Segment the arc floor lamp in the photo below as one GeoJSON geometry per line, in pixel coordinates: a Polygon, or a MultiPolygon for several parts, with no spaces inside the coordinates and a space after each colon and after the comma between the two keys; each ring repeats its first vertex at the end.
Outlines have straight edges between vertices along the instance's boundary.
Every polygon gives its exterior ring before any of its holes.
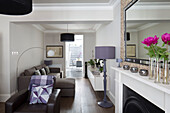
{"type": "Polygon", "coordinates": [[[109,101],[107,101],[106,94],[107,83],[106,76],[106,70],[107,72],[106,67],[106,59],[115,59],[115,47],[113,46],[98,46],[96,47],[95,48],[95,58],[98,59],[103,59],[104,63],[103,71],[104,73],[104,82],[103,80],[104,84],[104,97],[103,101],[98,102],[98,105],[102,107],[107,108],[111,107],[114,105],[109,101]]]}
{"type": "MultiPolygon", "coordinates": [[[[31,47],[29,48],[28,48],[22,52],[21,53],[18,58],[17,60],[16,71],[16,79],[17,81],[17,77],[19,76],[19,64],[20,60],[24,54],[31,50],[36,49],[40,49],[44,51],[45,51],[45,49],[41,47],[31,47]]],[[[16,85],[16,91],[18,86],[16,83],[17,87],[16,85]]]]}

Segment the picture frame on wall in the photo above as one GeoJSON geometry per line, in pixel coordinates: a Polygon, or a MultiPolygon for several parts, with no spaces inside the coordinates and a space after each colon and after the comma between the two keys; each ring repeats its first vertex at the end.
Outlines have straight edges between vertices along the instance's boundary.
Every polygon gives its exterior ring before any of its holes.
{"type": "Polygon", "coordinates": [[[126,54],[128,58],[136,58],[136,44],[127,44],[126,51],[127,53],[126,54]]]}
{"type": "Polygon", "coordinates": [[[63,58],[63,46],[61,45],[47,45],[46,48],[46,58],[63,58]]]}

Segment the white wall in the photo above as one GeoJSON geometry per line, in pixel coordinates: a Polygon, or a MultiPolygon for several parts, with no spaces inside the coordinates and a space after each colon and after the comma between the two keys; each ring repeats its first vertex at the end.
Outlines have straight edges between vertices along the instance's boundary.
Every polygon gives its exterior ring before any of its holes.
{"type": "Polygon", "coordinates": [[[92,50],[94,53],[96,42],[96,33],[83,33],[84,37],[84,61],[90,61],[88,60],[92,59],[92,50]]]}
{"type": "MultiPolygon", "coordinates": [[[[32,25],[28,24],[15,24],[11,23],[10,26],[10,51],[13,52],[17,52],[20,54],[16,55],[10,55],[10,92],[12,93],[14,92],[16,88],[16,71],[17,61],[19,57],[23,52],[29,48],[34,47],[39,47],[43,48],[43,44],[44,40],[43,38],[44,36],[43,32],[40,31],[33,27],[32,25]]],[[[34,66],[39,65],[42,63],[43,59],[43,55],[44,51],[43,49],[35,48],[29,50],[22,55],[20,60],[19,61],[18,67],[19,71],[18,73],[19,74],[24,71],[24,70],[34,66]]]]}
{"type": "MultiPolygon", "coordinates": [[[[98,31],[96,33],[96,46],[115,46],[116,48],[116,58],[120,58],[120,51],[121,35],[121,17],[120,13],[121,11],[120,6],[121,8],[120,2],[114,9],[114,21],[108,24],[102,25],[98,31]]],[[[109,83],[110,91],[109,90],[108,95],[113,102],[114,104],[115,90],[115,83],[114,79],[116,79],[112,76],[110,76],[112,72],[111,70],[111,66],[115,66],[117,65],[116,60],[108,60],[107,65],[107,69],[108,73],[106,74],[108,74],[110,78],[109,77],[109,81],[110,85],[109,83]]]]}
{"type": "Polygon", "coordinates": [[[0,27],[1,25],[0,30],[0,54],[1,52],[0,59],[0,79],[1,77],[0,82],[0,102],[4,101],[9,97],[10,93],[10,64],[9,66],[10,60],[9,45],[10,45],[9,42],[9,24],[8,20],[6,20],[2,18],[1,17],[0,27]]]}

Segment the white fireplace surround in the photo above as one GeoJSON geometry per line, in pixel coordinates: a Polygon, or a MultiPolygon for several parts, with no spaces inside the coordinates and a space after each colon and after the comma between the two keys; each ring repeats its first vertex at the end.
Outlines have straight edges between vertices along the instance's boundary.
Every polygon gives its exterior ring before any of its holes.
{"type": "Polygon", "coordinates": [[[159,107],[160,108],[166,112],[164,113],[170,113],[170,85],[166,85],[161,83],[154,83],[154,80],[149,80],[149,78],[147,77],[141,76],[137,73],[132,73],[128,70],[124,70],[121,68],[113,67],[111,68],[113,72],[111,76],[115,76],[115,113],[123,113],[123,84],[130,88],[134,91],[139,94],[143,97],[151,102],[155,105],[159,107]]]}

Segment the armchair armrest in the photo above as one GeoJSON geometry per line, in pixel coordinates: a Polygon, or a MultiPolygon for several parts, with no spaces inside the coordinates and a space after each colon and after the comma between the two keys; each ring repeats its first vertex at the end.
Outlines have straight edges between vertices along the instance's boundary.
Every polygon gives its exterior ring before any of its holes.
{"type": "Polygon", "coordinates": [[[59,89],[54,89],[53,93],[51,95],[47,104],[47,113],[60,113],[60,102],[61,92],[60,94],[61,90],[59,89]]]}
{"type": "Polygon", "coordinates": [[[28,95],[28,90],[23,90],[19,92],[14,95],[6,101],[5,106],[5,113],[12,113],[22,104],[27,101],[28,95]]]}

